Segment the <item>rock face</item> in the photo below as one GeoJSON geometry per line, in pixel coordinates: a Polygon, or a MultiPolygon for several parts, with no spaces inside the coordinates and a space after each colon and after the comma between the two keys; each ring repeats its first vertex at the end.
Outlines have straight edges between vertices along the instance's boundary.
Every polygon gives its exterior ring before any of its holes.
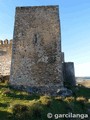
{"type": "Polygon", "coordinates": [[[59,16],[59,10],[58,6],[43,6],[39,7],[17,7],[16,10],[15,22],[14,37],[13,41],[12,58],[11,70],[10,81],[11,85],[17,85],[30,86],[31,88],[35,87],[33,88],[39,89],[39,91],[48,92],[56,92],[58,88],[59,88],[64,85],[63,84],[62,61],[63,63],[62,58],[63,53],[61,51],[61,40],[59,16]]]}
{"type": "Polygon", "coordinates": [[[67,97],[72,96],[72,90],[65,88],[61,88],[57,90],[57,95],[64,96],[62,97],[67,97]]]}

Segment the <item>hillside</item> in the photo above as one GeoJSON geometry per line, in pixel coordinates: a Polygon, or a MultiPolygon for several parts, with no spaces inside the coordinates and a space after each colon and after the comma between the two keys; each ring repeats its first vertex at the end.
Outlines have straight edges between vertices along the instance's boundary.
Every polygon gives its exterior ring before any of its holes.
{"type": "Polygon", "coordinates": [[[86,87],[90,88],[90,77],[78,77],[76,78],[77,84],[80,84],[86,87]]]}
{"type": "MultiPolygon", "coordinates": [[[[75,88],[70,88],[72,89],[74,94],[70,97],[62,97],[58,96],[58,97],[45,96],[41,96],[33,94],[28,93],[23,91],[19,91],[11,89],[7,82],[3,83],[0,83],[0,120],[48,120],[47,116],[47,114],[49,115],[48,117],[52,117],[52,120],[58,119],[58,114],[70,114],[68,113],[77,114],[90,114],[90,89],[88,88],[82,87],[84,86],[79,86],[75,88]],[[50,116],[52,115],[47,113],[52,113],[53,115],[54,116],[50,116]]],[[[85,116],[77,116],[79,117],[74,120],[81,120],[82,117],[85,120],[85,116]]],[[[62,117],[61,120],[66,120],[65,115],[63,119],[62,117]]],[[[90,120],[90,118],[89,118],[86,120],[90,120]]],[[[69,120],[71,119],[69,118],[68,118],[69,120]]]]}

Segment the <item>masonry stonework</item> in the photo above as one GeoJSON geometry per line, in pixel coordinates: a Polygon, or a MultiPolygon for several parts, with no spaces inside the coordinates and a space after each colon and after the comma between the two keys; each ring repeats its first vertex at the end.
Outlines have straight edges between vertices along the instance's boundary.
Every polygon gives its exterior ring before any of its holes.
{"type": "Polygon", "coordinates": [[[11,70],[10,83],[13,85],[19,85],[36,87],[36,88],[40,87],[44,89],[44,92],[48,91],[52,89],[52,92],[56,91],[58,88],[63,86],[62,64],[62,60],[61,43],[60,27],[59,18],[59,11],[58,6],[42,6],[40,7],[17,7],[16,9],[15,24],[14,35],[13,44],[12,59],[11,70]]]}
{"type": "Polygon", "coordinates": [[[72,62],[64,62],[63,65],[63,71],[64,83],[70,86],[75,86],[76,85],[75,74],[74,67],[74,63],[72,62]]]}
{"type": "Polygon", "coordinates": [[[59,7],[57,6],[40,6],[36,7],[16,7],[15,23],[13,40],[13,44],[12,45],[12,40],[8,42],[8,40],[2,41],[1,39],[0,44],[0,75],[4,76],[9,75],[10,75],[10,82],[11,86],[16,87],[14,88],[22,89],[26,90],[30,92],[41,93],[41,94],[46,93],[50,93],[51,95],[55,95],[58,90],[59,89],[63,87],[65,82],[70,83],[75,86],[75,79],[74,66],[73,62],[66,63],[64,60],[64,52],[62,52],[61,47],[61,32],[60,28],[59,11],[59,7]],[[11,66],[11,71],[10,68],[10,64],[11,66]],[[12,58],[11,56],[12,53],[12,58]]]}
{"type": "Polygon", "coordinates": [[[12,46],[12,40],[8,41],[7,38],[5,41],[4,39],[4,43],[1,39],[0,42],[0,77],[1,75],[6,76],[10,75],[10,72],[11,60],[12,46]]]}

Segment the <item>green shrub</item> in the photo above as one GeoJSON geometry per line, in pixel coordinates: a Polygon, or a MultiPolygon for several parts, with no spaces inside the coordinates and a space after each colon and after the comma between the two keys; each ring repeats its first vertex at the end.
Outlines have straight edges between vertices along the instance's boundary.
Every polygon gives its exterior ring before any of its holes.
{"type": "Polygon", "coordinates": [[[31,106],[30,105],[29,110],[30,110],[32,114],[32,118],[41,118],[42,110],[43,110],[42,106],[39,105],[39,104],[35,104],[31,106]]]}
{"type": "Polygon", "coordinates": [[[36,119],[37,118],[41,118],[41,114],[43,109],[41,105],[40,106],[39,102],[32,101],[32,102],[28,104],[28,107],[27,105],[15,104],[12,106],[11,110],[13,114],[13,118],[16,120],[34,120],[34,117],[36,119]]]}
{"type": "Polygon", "coordinates": [[[27,111],[28,110],[27,106],[18,104],[15,104],[12,109],[14,114],[27,111]]]}
{"type": "Polygon", "coordinates": [[[4,90],[2,94],[4,95],[8,95],[11,94],[11,90],[9,89],[5,89],[7,90],[4,90]]]}
{"type": "Polygon", "coordinates": [[[29,110],[28,111],[28,107],[25,105],[16,104],[12,106],[12,108],[13,118],[17,120],[30,120],[28,119],[32,116],[29,110]]]}

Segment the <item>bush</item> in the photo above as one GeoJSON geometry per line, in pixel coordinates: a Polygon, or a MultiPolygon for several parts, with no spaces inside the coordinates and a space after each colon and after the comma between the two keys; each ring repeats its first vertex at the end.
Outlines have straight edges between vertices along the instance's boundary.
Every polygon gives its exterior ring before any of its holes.
{"type": "Polygon", "coordinates": [[[43,109],[42,108],[39,104],[35,104],[31,106],[30,105],[30,110],[32,113],[32,117],[35,118],[41,118],[41,114],[43,109]]]}
{"type": "Polygon", "coordinates": [[[34,99],[32,102],[27,105],[29,106],[26,105],[16,104],[11,107],[11,110],[13,114],[13,118],[16,120],[34,120],[34,117],[36,119],[37,118],[41,118],[41,114],[43,109],[42,108],[42,107],[39,102],[35,102],[34,99]]]}
{"type": "Polygon", "coordinates": [[[11,94],[11,90],[10,89],[6,89],[2,94],[7,95],[11,94]]]}
{"type": "Polygon", "coordinates": [[[27,111],[28,110],[27,106],[18,104],[15,104],[12,109],[14,114],[27,111]]]}
{"type": "Polygon", "coordinates": [[[31,116],[30,111],[29,111],[27,106],[25,105],[16,104],[12,106],[12,111],[14,119],[19,120],[31,120],[29,119],[31,116]]]}

